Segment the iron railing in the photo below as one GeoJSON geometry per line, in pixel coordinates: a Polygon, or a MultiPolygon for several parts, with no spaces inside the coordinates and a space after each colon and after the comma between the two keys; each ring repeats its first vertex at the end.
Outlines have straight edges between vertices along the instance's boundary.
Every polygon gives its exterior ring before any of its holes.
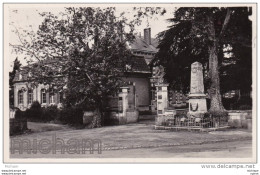
{"type": "Polygon", "coordinates": [[[165,126],[175,127],[192,128],[216,128],[223,127],[228,125],[228,122],[226,118],[215,118],[207,117],[209,118],[191,117],[180,116],[176,117],[177,116],[173,117],[175,118],[169,119],[165,122],[165,126]]]}

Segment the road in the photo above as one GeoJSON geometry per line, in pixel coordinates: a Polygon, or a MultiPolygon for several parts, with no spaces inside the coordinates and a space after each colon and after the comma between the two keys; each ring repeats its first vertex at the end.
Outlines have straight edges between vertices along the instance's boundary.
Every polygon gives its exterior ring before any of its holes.
{"type": "Polygon", "coordinates": [[[179,132],[154,130],[151,124],[136,124],[98,128],[89,130],[89,129],[76,130],[71,128],[58,128],[61,130],[49,130],[54,126],[49,124],[43,124],[43,127],[40,127],[39,124],[30,123],[32,129],[33,128],[48,128],[45,132],[41,129],[38,133],[35,129],[32,133],[11,137],[11,139],[29,140],[32,144],[35,139],[39,142],[45,139],[52,141],[54,137],[57,139],[62,139],[66,145],[70,139],[82,140],[83,139],[100,139],[102,143],[102,154],[95,153],[90,155],[88,151],[84,154],[72,153],[65,152],[65,154],[61,154],[60,149],[56,149],[56,153],[51,152],[47,154],[42,154],[39,150],[36,154],[23,152],[21,155],[16,150],[15,154],[10,154],[10,158],[81,158],[248,158],[252,157],[252,132],[242,129],[231,129],[224,131],[216,131],[207,133],[193,132],[179,132]]]}

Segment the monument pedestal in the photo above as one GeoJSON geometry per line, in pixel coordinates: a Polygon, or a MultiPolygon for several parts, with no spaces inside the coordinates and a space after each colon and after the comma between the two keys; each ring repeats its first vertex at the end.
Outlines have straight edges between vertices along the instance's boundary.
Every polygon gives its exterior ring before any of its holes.
{"type": "Polygon", "coordinates": [[[189,113],[187,114],[197,117],[201,117],[202,115],[200,114],[203,114],[207,112],[207,109],[206,96],[204,93],[203,73],[203,68],[202,64],[198,62],[194,62],[191,66],[191,80],[190,85],[189,104],[189,113]]]}
{"type": "Polygon", "coordinates": [[[206,95],[204,94],[190,94],[189,97],[189,114],[197,117],[201,117],[198,115],[203,114],[207,112],[207,110],[206,95]]]}

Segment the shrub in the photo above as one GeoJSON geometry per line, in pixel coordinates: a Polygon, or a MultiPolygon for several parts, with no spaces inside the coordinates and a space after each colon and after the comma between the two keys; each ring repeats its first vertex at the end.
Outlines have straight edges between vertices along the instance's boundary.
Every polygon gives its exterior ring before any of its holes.
{"type": "Polygon", "coordinates": [[[227,99],[223,98],[223,106],[226,108],[224,109],[233,110],[251,110],[252,108],[252,99],[249,97],[241,97],[239,100],[234,98],[230,99],[227,99]]]}
{"type": "Polygon", "coordinates": [[[145,111],[139,111],[139,115],[152,115],[152,111],[147,110],[145,111]]]}
{"type": "Polygon", "coordinates": [[[41,120],[45,122],[47,122],[57,120],[58,116],[59,109],[58,111],[57,106],[49,106],[45,108],[42,108],[41,120]]]}
{"type": "MultiPolygon", "coordinates": [[[[29,121],[38,122],[49,122],[51,121],[60,122],[64,124],[78,125],[82,125],[83,123],[83,117],[84,111],[82,107],[70,107],[64,108],[60,110],[55,106],[41,107],[40,103],[36,101],[37,102],[33,102],[32,107],[26,110],[24,115],[26,116],[29,121]]],[[[21,110],[20,114],[22,112],[21,110]]]]}
{"type": "Polygon", "coordinates": [[[43,109],[38,101],[35,101],[30,108],[25,111],[25,114],[29,121],[38,122],[49,122],[57,119],[58,117],[58,111],[57,106],[49,106],[43,109]]]}
{"type": "Polygon", "coordinates": [[[252,110],[252,106],[248,105],[241,105],[240,107],[239,105],[239,110],[252,110]]]}
{"type": "Polygon", "coordinates": [[[209,115],[210,115],[214,118],[227,118],[228,117],[228,113],[225,111],[209,111],[209,115]]]}
{"type": "Polygon", "coordinates": [[[41,121],[42,113],[42,109],[40,103],[37,101],[35,101],[33,102],[31,107],[25,111],[25,114],[27,118],[29,121],[33,121],[37,122],[41,121]]]}
{"type": "Polygon", "coordinates": [[[25,112],[20,110],[19,108],[15,108],[16,110],[15,115],[15,119],[21,120],[25,118],[26,118],[26,113],[25,112]]]}
{"type": "Polygon", "coordinates": [[[82,108],[78,107],[67,107],[69,108],[65,108],[59,111],[58,118],[56,118],[62,122],[62,123],[66,124],[79,125],[83,124],[83,118],[84,110],[82,108]]]}

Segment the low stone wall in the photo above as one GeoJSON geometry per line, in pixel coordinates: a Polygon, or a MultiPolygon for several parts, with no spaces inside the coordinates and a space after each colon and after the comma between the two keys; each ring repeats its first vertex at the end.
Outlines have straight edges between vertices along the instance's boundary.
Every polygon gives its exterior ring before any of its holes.
{"type": "Polygon", "coordinates": [[[10,118],[9,121],[10,135],[18,134],[23,132],[27,130],[27,120],[25,119],[20,119],[10,118]]]}
{"type": "Polygon", "coordinates": [[[134,123],[138,122],[139,115],[139,111],[137,110],[131,109],[127,109],[126,114],[126,123],[134,123]]]}
{"type": "Polygon", "coordinates": [[[130,123],[134,123],[138,122],[139,116],[139,111],[137,110],[131,109],[127,109],[126,111],[126,115],[123,115],[123,113],[118,111],[109,111],[105,112],[105,125],[122,125],[130,123]]]}
{"type": "Polygon", "coordinates": [[[252,129],[252,111],[248,110],[243,110],[238,111],[228,111],[228,123],[230,127],[239,128],[246,128],[250,130],[252,129]]]}
{"type": "Polygon", "coordinates": [[[158,126],[164,126],[169,119],[174,119],[174,115],[172,114],[165,115],[163,114],[159,114],[161,115],[157,115],[155,118],[155,125],[158,126]]]}

